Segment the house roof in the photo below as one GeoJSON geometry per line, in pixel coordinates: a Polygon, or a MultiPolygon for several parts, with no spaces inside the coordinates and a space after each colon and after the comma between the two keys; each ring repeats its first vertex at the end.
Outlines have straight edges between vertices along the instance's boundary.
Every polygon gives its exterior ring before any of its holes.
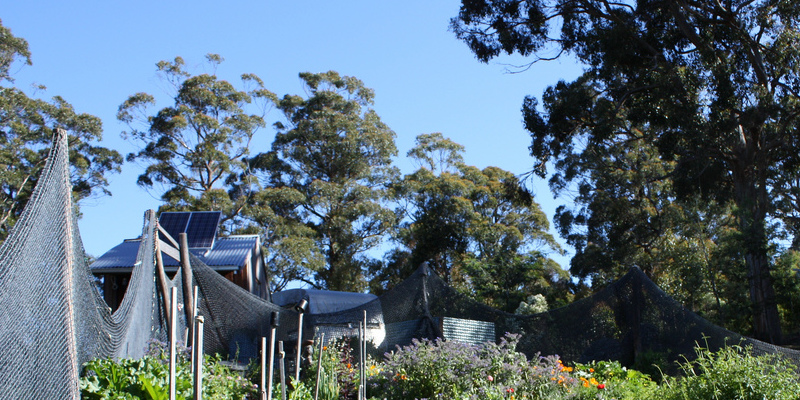
{"type": "MultiPolygon", "coordinates": [[[[190,252],[213,269],[219,271],[236,271],[246,265],[254,250],[259,244],[259,237],[255,235],[236,235],[234,236],[216,238],[212,249],[190,249],[190,252]]],[[[94,274],[102,273],[125,273],[131,271],[138,255],[140,239],[127,239],[101,256],[89,266],[94,274]]],[[[170,272],[177,270],[180,262],[162,252],[165,271],[170,272]]]]}

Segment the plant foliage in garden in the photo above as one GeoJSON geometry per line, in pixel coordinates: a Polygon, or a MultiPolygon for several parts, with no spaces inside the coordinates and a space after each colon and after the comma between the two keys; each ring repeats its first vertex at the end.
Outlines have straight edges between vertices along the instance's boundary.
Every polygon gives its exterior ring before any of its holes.
{"type": "MultiPolygon", "coordinates": [[[[642,372],[624,367],[618,361],[597,361],[584,364],[566,364],[556,355],[537,357],[530,360],[515,350],[520,335],[507,334],[498,344],[488,342],[477,346],[441,340],[415,340],[412,344],[387,353],[380,363],[370,358],[366,363],[366,388],[368,398],[390,400],[422,399],[495,400],[746,400],[756,399],[796,400],[800,391],[800,383],[795,366],[773,355],[753,355],[750,348],[731,346],[715,351],[700,347],[696,349],[697,358],[679,363],[680,376],[663,376],[660,384],[642,372]]],[[[155,343],[142,360],[94,360],[86,364],[81,382],[82,399],[166,399],[168,366],[163,344],[155,343]]],[[[291,381],[287,395],[288,400],[314,400],[318,360],[322,356],[318,397],[323,400],[356,399],[360,382],[354,351],[347,341],[328,344],[320,354],[318,346],[300,381],[291,381]]],[[[205,357],[204,399],[257,399],[258,386],[221,364],[219,357],[205,357]]],[[[192,389],[189,363],[184,351],[179,357],[177,384],[178,399],[192,398],[192,389]]],[[[281,389],[276,379],[272,398],[281,398],[281,389]]],[[[255,380],[257,373],[249,375],[255,380]]]]}

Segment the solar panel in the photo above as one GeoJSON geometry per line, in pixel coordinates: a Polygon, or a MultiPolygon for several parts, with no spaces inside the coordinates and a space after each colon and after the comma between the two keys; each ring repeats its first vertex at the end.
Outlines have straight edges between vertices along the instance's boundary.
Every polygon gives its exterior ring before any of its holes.
{"type": "Polygon", "coordinates": [[[190,212],[162,212],[159,217],[159,224],[165,231],[177,241],[179,240],[178,233],[185,232],[190,218],[190,212]]]}
{"type": "Polygon", "coordinates": [[[217,211],[211,211],[207,212],[164,212],[159,215],[159,225],[168,232],[174,239],[179,240],[179,233],[186,232],[188,244],[190,248],[209,248],[213,246],[214,241],[221,216],[221,212],[217,211]]]}
{"type": "Polygon", "coordinates": [[[188,242],[190,248],[208,248],[212,247],[217,230],[221,217],[221,212],[193,212],[189,221],[187,229],[188,242]]]}

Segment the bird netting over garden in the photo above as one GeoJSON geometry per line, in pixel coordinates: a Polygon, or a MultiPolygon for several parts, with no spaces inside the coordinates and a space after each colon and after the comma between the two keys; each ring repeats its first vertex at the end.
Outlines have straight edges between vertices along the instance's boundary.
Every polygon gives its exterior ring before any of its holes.
{"type": "MultiPolygon", "coordinates": [[[[66,134],[60,133],[52,148],[45,169],[24,212],[0,250],[0,390],[5,398],[79,398],[78,383],[81,365],[93,358],[141,358],[150,339],[167,340],[167,302],[162,294],[177,286],[181,304],[183,289],[195,285],[199,288],[198,314],[204,316],[205,351],[248,359],[257,356],[261,336],[269,336],[274,312],[281,318],[276,339],[296,343],[298,314],[293,309],[281,307],[253,295],[235,285],[191,255],[191,282],[184,282],[180,270],[173,280],[164,280],[156,266],[157,233],[155,213],[146,212],[138,256],[125,297],[113,314],[98,292],[84,254],[71,197],[66,134]]],[[[697,343],[716,349],[726,344],[751,345],[757,353],[780,353],[800,365],[800,353],[743,337],[712,324],[678,304],[637,269],[590,297],[548,312],[527,316],[504,313],[474,301],[452,289],[423,265],[408,279],[380,297],[344,311],[307,314],[303,335],[306,340],[324,331],[326,339],[356,335],[366,312],[366,336],[377,351],[388,351],[411,342],[412,338],[437,338],[467,341],[496,340],[507,332],[522,334],[517,349],[530,356],[557,354],[566,360],[581,361],[612,359],[631,365],[641,354],[656,352],[671,360],[693,356],[697,343]]],[[[181,332],[187,324],[187,306],[177,315],[181,332]]]]}

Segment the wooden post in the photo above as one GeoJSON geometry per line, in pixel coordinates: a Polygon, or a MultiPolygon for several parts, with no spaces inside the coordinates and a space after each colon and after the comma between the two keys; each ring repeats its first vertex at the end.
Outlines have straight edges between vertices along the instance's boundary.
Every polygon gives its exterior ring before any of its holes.
{"type": "MultiPolygon", "coordinates": [[[[193,283],[187,234],[183,232],[179,234],[180,252],[180,262],[183,279],[184,304],[186,319],[186,321],[194,321],[195,314],[193,308],[194,303],[193,298],[193,283]]],[[[194,346],[194,343],[189,341],[194,338],[193,327],[193,322],[186,324],[189,331],[187,337],[187,346],[194,346]]]]}
{"type": "MultiPolygon", "coordinates": [[[[162,296],[165,302],[170,298],[169,291],[169,287],[167,283],[167,279],[164,268],[162,253],[160,247],[160,242],[158,229],[154,229],[155,239],[154,237],[157,272],[162,296]]],[[[167,321],[172,321],[172,316],[170,306],[171,305],[165,304],[166,315],[167,321]]],[[[150,214],[155,211],[149,210],[150,214]]]]}
{"type": "Polygon", "coordinates": [[[203,357],[204,353],[203,346],[203,331],[204,319],[201,315],[196,318],[194,349],[195,366],[194,377],[194,400],[202,400],[203,362],[203,357]]]}
{"type": "MultiPolygon", "coordinates": [[[[177,333],[177,318],[169,318],[169,332],[170,340],[169,349],[169,400],[176,400],[176,373],[177,353],[176,349],[177,333]]],[[[173,287],[170,294],[170,315],[177,317],[177,288],[173,287]]]]}

